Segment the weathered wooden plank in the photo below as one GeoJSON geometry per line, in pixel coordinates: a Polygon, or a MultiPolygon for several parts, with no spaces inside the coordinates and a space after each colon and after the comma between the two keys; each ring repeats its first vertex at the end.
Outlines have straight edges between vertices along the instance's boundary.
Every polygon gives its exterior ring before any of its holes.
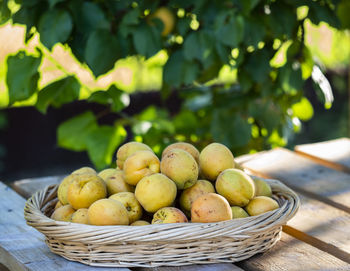
{"type": "MultiPolygon", "coordinates": [[[[106,270],[110,271],[110,268],[100,268],[90,267],[83,264],[69,261],[55,254],[51,253],[49,249],[44,242],[44,236],[26,224],[23,215],[23,211],[25,203],[25,199],[20,196],[10,188],[0,182],[0,212],[0,262],[11,270],[56,270],[96,270],[101,271],[106,270]]],[[[128,271],[131,269],[125,268],[119,268],[120,271],[128,271]]]]}
{"type": "MultiPolygon", "coordinates": [[[[229,264],[223,263],[222,264],[218,264],[200,265],[192,265],[180,267],[156,267],[151,269],[153,271],[243,271],[243,269],[233,264],[229,264]]],[[[139,268],[136,270],[141,271],[149,271],[151,270],[148,268],[139,268]]]]}
{"type": "Polygon", "coordinates": [[[295,147],[295,152],[308,157],[316,162],[335,169],[350,173],[350,138],[339,138],[341,139],[332,140],[324,142],[308,144],[299,145],[295,147]]]}
{"type": "MultiPolygon", "coordinates": [[[[343,172],[341,172],[325,167],[291,151],[280,148],[279,148],[264,152],[259,155],[255,155],[252,159],[242,163],[245,168],[256,174],[267,177],[278,179],[282,181],[296,191],[325,202],[350,213],[350,175],[343,172]]],[[[236,159],[240,162],[239,158],[236,159]]]]}
{"type": "Polygon", "coordinates": [[[60,182],[65,176],[66,175],[61,175],[63,176],[52,176],[36,178],[25,179],[13,182],[11,186],[15,191],[23,197],[27,199],[28,198],[38,190],[40,190],[51,184],[56,184],[60,182]]]}
{"type": "Polygon", "coordinates": [[[349,270],[350,266],[349,264],[333,256],[314,247],[296,239],[284,233],[283,232],[282,238],[274,247],[265,253],[256,255],[249,259],[238,264],[238,265],[246,270],[263,271],[269,270],[270,271],[283,271],[288,270],[288,271],[311,270],[349,270]]]}
{"type": "Polygon", "coordinates": [[[350,263],[350,215],[343,211],[316,200],[299,195],[301,200],[300,208],[295,217],[288,222],[288,228],[284,228],[290,235],[321,249],[349,263],[350,263]]]}

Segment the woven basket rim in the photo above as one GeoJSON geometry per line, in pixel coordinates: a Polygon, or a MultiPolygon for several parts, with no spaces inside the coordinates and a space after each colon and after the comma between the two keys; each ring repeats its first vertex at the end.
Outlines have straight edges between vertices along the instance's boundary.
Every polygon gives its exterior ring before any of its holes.
{"type": "MultiPolygon", "coordinates": [[[[100,226],[80,224],[69,222],[57,221],[52,219],[44,214],[43,210],[47,204],[52,204],[59,184],[54,185],[50,185],[43,189],[36,192],[27,201],[24,210],[24,216],[28,225],[32,226],[46,235],[52,235],[59,239],[68,240],[72,240],[74,236],[84,231],[93,235],[102,234],[107,231],[109,235],[114,232],[119,234],[119,241],[125,241],[123,234],[128,233],[128,237],[131,233],[135,233],[137,237],[132,239],[128,238],[127,241],[150,241],[159,240],[159,238],[144,238],[145,235],[150,235],[164,231],[177,231],[182,229],[186,230],[190,229],[194,232],[210,228],[222,229],[229,230],[230,227],[237,225],[246,225],[250,230],[254,229],[263,231],[265,228],[284,224],[296,214],[300,204],[300,200],[296,193],[278,180],[272,179],[264,179],[271,185],[272,189],[279,197],[288,197],[278,209],[256,216],[252,216],[245,218],[228,220],[220,222],[208,223],[181,223],[159,224],[146,225],[141,227],[125,225],[100,226]],[[262,226],[269,220],[271,221],[266,227],[262,226]],[[58,233],[58,231],[66,231],[65,235],[58,233]]],[[[177,239],[173,236],[165,240],[178,239],[191,239],[191,236],[181,236],[179,235],[177,239]]],[[[242,230],[241,238],[244,238],[244,231],[242,230]]],[[[112,238],[111,242],[117,240],[112,238]]],[[[236,235],[239,236],[239,230],[236,235]]]]}

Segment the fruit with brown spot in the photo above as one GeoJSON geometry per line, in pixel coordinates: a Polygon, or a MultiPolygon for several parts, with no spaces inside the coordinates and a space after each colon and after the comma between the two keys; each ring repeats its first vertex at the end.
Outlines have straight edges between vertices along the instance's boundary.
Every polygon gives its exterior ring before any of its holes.
{"type": "Polygon", "coordinates": [[[156,224],[175,223],[184,223],[188,222],[188,220],[186,216],[181,210],[174,207],[166,207],[159,209],[154,215],[152,220],[152,224],[156,224]]]}
{"type": "Polygon", "coordinates": [[[191,207],[193,203],[198,197],[208,193],[215,193],[215,189],[212,183],[206,180],[199,180],[192,186],[184,190],[183,191],[180,197],[179,201],[181,209],[187,214],[190,215],[191,209],[191,207]]]}
{"type": "Polygon", "coordinates": [[[105,181],[111,176],[117,172],[118,170],[119,169],[112,168],[108,168],[106,169],[105,169],[98,173],[98,176],[102,178],[105,181]]]}
{"type": "Polygon", "coordinates": [[[115,172],[105,180],[106,185],[108,194],[110,196],[117,193],[122,192],[134,192],[135,188],[135,187],[125,182],[124,176],[124,172],[121,170],[115,170],[115,172]]]}
{"type": "Polygon", "coordinates": [[[171,144],[164,149],[162,153],[162,159],[166,154],[167,152],[171,150],[176,148],[178,149],[182,149],[192,155],[192,156],[196,161],[198,165],[199,163],[199,156],[200,154],[196,147],[195,147],[191,144],[184,142],[179,142],[171,144]]]}
{"type": "Polygon", "coordinates": [[[137,200],[133,192],[120,192],[109,197],[109,199],[112,199],[121,202],[125,207],[128,213],[129,219],[129,223],[132,223],[140,219],[142,215],[142,208],[140,204],[137,200]]]}
{"type": "Polygon", "coordinates": [[[190,187],[196,183],[198,178],[198,174],[199,172],[197,163],[195,160],[188,152],[181,149],[172,149],[167,152],[162,159],[161,164],[160,162],[161,173],[165,175],[175,182],[178,189],[182,190],[190,187]]]}
{"type": "Polygon", "coordinates": [[[230,206],[228,202],[225,198],[220,195],[213,193],[209,193],[199,197],[193,202],[191,210],[191,221],[194,222],[207,223],[223,221],[230,220],[232,219],[232,212],[230,206]]]}
{"type": "Polygon", "coordinates": [[[73,214],[71,218],[71,222],[75,223],[84,224],[89,224],[88,219],[88,209],[86,208],[82,208],[77,210],[73,213],[73,214]]]}

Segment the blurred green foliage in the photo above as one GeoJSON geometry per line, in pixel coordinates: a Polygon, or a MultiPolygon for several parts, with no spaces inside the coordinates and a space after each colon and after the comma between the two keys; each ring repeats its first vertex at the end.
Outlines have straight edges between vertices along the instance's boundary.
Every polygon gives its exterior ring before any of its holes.
{"type": "Polygon", "coordinates": [[[300,120],[306,121],[313,116],[313,107],[303,94],[304,81],[310,78],[315,63],[305,38],[306,26],[326,24],[337,29],[350,27],[346,14],[350,13],[350,7],[345,0],[294,1],[290,0],[243,0],[221,1],[195,0],[155,1],[134,1],[32,0],[28,1],[4,0],[0,8],[0,22],[25,25],[27,43],[39,33],[40,43],[34,52],[23,50],[7,57],[6,68],[0,68],[0,74],[5,75],[8,92],[8,106],[20,105],[29,101],[43,113],[51,106],[56,107],[80,99],[105,105],[116,118],[114,125],[109,126],[98,123],[101,116],[88,111],[62,123],[57,132],[58,144],[62,147],[76,151],[86,151],[98,169],[108,166],[116,149],[125,139],[129,129],[134,139],[149,144],[158,154],[168,144],[174,141],[186,141],[194,144],[200,149],[209,142],[218,141],[228,146],[237,154],[260,150],[274,146],[285,145],[290,134],[300,130],[300,120]],[[67,72],[63,77],[44,86],[40,86],[41,66],[43,61],[58,44],[63,44],[75,57],[83,67],[90,69],[96,78],[106,75],[121,63],[143,63],[143,76],[136,76],[143,86],[155,78],[163,97],[168,98],[172,92],[177,92],[183,102],[180,112],[171,115],[168,109],[150,106],[138,115],[128,116],[123,111],[129,104],[129,93],[117,83],[102,89],[92,89],[73,74],[67,72]],[[161,35],[165,21],[151,16],[163,5],[174,15],[167,18],[176,24],[169,35],[161,35]],[[153,77],[146,69],[154,67],[153,77]]]}

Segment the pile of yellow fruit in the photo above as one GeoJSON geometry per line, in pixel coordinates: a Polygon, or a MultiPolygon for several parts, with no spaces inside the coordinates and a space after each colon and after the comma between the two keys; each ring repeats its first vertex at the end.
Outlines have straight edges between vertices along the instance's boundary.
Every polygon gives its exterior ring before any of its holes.
{"type": "Polygon", "coordinates": [[[222,221],[258,215],[278,208],[278,203],[271,198],[272,194],[269,184],[262,179],[251,177],[241,170],[230,150],[224,145],[217,143],[208,144],[200,153],[193,145],[182,142],[171,144],[163,151],[161,160],[155,155],[149,146],[138,142],[130,142],[121,146],[118,150],[116,158],[117,168],[110,168],[97,173],[94,169],[87,167],[76,170],[63,179],[58,189],[58,201],[51,218],[56,220],[93,225],[128,225],[135,226],[166,223],[197,222],[205,223],[222,221]]]}

